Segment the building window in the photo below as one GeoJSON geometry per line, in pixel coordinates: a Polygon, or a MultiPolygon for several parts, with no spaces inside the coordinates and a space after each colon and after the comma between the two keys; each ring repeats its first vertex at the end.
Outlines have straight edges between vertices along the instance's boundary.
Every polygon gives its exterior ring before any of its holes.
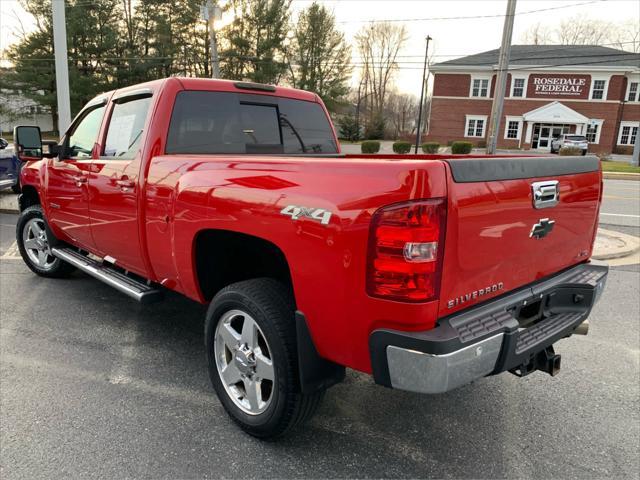
{"type": "Polygon", "coordinates": [[[634,102],[640,100],[640,98],[638,90],[639,83],[637,82],[630,82],[629,87],[627,98],[627,101],[632,102],[634,102]]]}
{"type": "Polygon", "coordinates": [[[513,81],[513,86],[512,97],[523,97],[524,95],[524,91],[525,79],[523,78],[515,78],[513,81]]]}
{"type": "Polygon", "coordinates": [[[606,81],[604,80],[594,80],[593,82],[593,86],[591,98],[594,99],[603,99],[604,97],[604,93],[606,85],[606,81]]]}
{"type": "Polygon", "coordinates": [[[603,120],[592,120],[587,124],[586,129],[585,137],[589,143],[598,144],[599,142],[600,136],[603,120]]]}
{"type": "Polygon", "coordinates": [[[518,138],[519,128],[519,122],[515,121],[509,121],[507,125],[507,138],[512,139],[516,139],[518,138]]]}
{"type": "Polygon", "coordinates": [[[473,79],[472,84],[472,88],[471,97],[488,97],[488,91],[489,79],[473,79]]]}
{"type": "Polygon", "coordinates": [[[620,145],[634,145],[638,134],[638,126],[636,125],[625,124],[621,124],[620,135],[618,143],[620,145]]]}
{"type": "Polygon", "coordinates": [[[486,116],[467,116],[466,120],[465,133],[465,137],[484,137],[484,133],[486,121],[486,116]]]}

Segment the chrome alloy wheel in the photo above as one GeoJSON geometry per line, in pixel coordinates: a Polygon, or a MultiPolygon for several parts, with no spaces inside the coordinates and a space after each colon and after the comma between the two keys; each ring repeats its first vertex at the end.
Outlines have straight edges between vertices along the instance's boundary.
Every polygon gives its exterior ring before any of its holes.
{"type": "Polygon", "coordinates": [[[257,415],[265,411],[269,405],[273,396],[275,377],[275,372],[270,349],[264,335],[255,320],[248,314],[240,310],[230,310],[221,317],[217,325],[215,335],[214,351],[217,370],[225,390],[236,406],[249,415],[257,415]]]}
{"type": "Polygon", "coordinates": [[[32,218],[26,224],[22,232],[22,239],[25,250],[29,258],[34,265],[43,270],[48,270],[52,268],[57,259],[52,255],[46,233],[44,221],[40,218],[32,218]]]}

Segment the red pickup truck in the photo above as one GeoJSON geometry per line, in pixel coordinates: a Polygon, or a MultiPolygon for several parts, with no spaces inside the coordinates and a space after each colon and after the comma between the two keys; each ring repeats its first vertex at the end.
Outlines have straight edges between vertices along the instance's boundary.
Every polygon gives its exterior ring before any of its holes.
{"type": "Polygon", "coordinates": [[[561,364],[551,345],[573,333],[586,333],[586,317],[604,289],[608,268],[590,262],[602,191],[600,164],[596,157],[542,157],[426,155],[343,155],[325,107],[314,93],[246,82],[170,78],[106,93],[95,98],[80,112],[58,144],[43,145],[37,127],[16,127],[16,151],[24,162],[17,239],[24,262],[39,276],[60,277],[79,269],[141,302],[159,301],[167,288],[209,306],[205,324],[205,345],[212,385],[229,414],[246,431],[258,437],[277,437],[313,414],[326,388],[344,379],[345,367],[372,374],[376,384],[428,394],[445,392],[486,376],[508,371],[521,376],[540,370],[555,375],[561,364]]]}

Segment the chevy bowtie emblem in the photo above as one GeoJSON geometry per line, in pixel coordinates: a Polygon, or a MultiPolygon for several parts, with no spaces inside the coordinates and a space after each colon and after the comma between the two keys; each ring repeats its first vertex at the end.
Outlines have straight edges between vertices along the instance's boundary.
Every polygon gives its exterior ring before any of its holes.
{"type": "Polygon", "coordinates": [[[548,235],[553,229],[555,224],[555,221],[548,218],[540,219],[538,223],[534,224],[531,230],[530,234],[530,238],[541,239],[548,235]]]}

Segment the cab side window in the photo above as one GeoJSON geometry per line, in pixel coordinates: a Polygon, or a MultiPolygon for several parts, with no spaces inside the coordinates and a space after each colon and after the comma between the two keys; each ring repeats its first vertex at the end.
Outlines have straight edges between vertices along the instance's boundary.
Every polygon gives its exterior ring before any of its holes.
{"type": "Polygon", "coordinates": [[[147,115],[151,101],[151,97],[147,96],[142,98],[138,97],[128,101],[118,102],[115,103],[108,128],[103,157],[112,157],[115,159],[132,159],[136,156],[142,136],[147,115]]]}
{"type": "Polygon", "coordinates": [[[67,158],[84,159],[91,158],[91,154],[95,143],[97,139],[100,127],[106,106],[102,105],[91,110],[83,116],[81,120],[76,124],[68,138],[67,149],[67,158]]]}

